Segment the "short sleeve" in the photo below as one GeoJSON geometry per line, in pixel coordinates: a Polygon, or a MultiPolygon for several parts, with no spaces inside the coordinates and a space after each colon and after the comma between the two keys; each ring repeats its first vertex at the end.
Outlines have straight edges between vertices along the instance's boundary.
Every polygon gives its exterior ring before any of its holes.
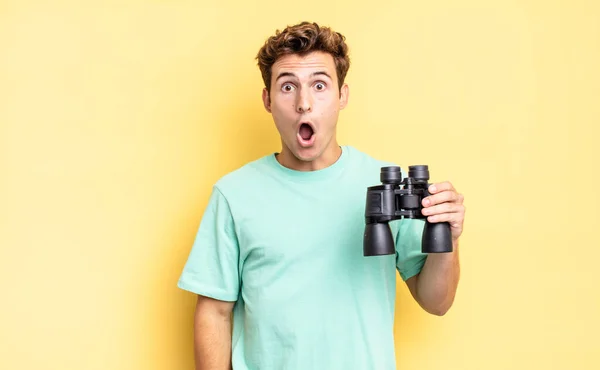
{"type": "Polygon", "coordinates": [[[396,265],[401,277],[405,281],[420,272],[424,264],[427,257],[427,253],[422,253],[422,234],[425,223],[425,220],[404,218],[397,223],[396,241],[396,265]]]}
{"type": "Polygon", "coordinates": [[[202,219],[189,255],[184,267],[178,283],[179,288],[201,295],[224,301],[236,301],[239,293],[239,275],[238,271],[239,249],[232,216],[228,202],[218,188],[214,187],[202,219]]]}

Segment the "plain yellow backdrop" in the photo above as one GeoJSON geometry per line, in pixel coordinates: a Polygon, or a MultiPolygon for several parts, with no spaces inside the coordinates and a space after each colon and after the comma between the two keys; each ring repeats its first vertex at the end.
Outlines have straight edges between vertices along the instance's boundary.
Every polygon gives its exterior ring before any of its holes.
{"type": "Polygon", "coordinates": [[[254,56],[266,38],[276,30],[303,20],[317,21],[344,33],[351,48],[350,101],[339,120],[339,141],[401,165],[429,164],[433,181],[449,180],[465,195],[466,219],[461,245],[462,277],[455,305],[445,317],[428,316],[411,300],[405,285],[399,285],[395,330],[399,370],[593,369],[600,369],[600,210],[599,185],[600,63],[600,4],[596,1],[299,1],[111,1],[0,1],[0,369],[120,369],[192,369],[192,315],[196,297],[175,288],[213,183],[221,176],[251,160],[280,149],[277,131],[260,101],[262,83],[254,56]]]}

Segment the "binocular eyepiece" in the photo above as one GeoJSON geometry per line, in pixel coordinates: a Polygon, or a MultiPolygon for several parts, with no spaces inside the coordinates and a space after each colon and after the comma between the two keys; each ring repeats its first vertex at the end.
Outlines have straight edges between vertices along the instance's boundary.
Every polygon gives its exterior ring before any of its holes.
{"type": "Polygon", "coordinates": [[[425,219],[421,245],[423,253],[443,253],[452,251],[452,242],[449,222],[435,223],[430,223],[422,213],[422,199],[430,195],[428,191],[429,170],[427,165],[415,165],[409,167],[408,177],[402,179],[400,166],[381,167],[380,177],[381,185],[368,187],[366,197],[365,219],[366,223],[364,235],[363,248],[364,256],[371,256],[395,254],[395,243],[388,222],[402,218],[425,219]]]}

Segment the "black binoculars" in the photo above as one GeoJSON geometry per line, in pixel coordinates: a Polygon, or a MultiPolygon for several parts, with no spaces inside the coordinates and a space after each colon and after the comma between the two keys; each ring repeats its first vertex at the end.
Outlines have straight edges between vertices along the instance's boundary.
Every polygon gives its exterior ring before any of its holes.
{"type": "Polygon", "coordinates": [[[429,171],[427,165],[409,166],[408,178],[402,179],[400,167],[393,166],[381,168],[380,177],[381,185],[372,186],[367,188],[365,215],[366,226],[364,234],[363,249],[364,256],[371,256],[395,254],[395,244],[388,222],[402,218],[425,219],[425,223],[422,236],[421,247],[423,253],[439,253],[452,252],[452,242],[449,222],[430,223],[422,213],[422,200],[429,195],[428,189],[429,171]]]}

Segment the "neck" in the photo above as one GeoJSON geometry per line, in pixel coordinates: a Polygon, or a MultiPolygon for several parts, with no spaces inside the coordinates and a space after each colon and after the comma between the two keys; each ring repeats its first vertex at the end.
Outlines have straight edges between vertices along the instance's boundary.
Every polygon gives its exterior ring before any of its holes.
{"type": "Polygon", "coordinates": [[[328,167],[335,163],[342,154],[342,150],[335,140],[332,140],[332,144],[327,147],[320,156],[310,161],[299,160],[284,144],[281,153],[276,155],[277,159],[282,166],[299,171],[314,171],[323,169],[328,167]]]}

